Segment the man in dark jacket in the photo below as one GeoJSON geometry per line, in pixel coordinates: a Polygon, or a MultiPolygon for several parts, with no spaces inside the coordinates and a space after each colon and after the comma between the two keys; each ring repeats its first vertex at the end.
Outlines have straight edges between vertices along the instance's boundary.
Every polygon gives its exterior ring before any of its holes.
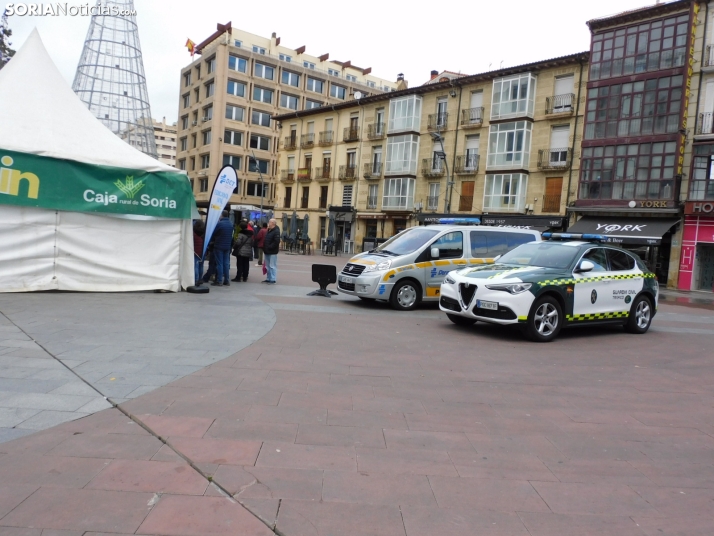
{"type": "Polygon", "coordinates": [[[267,277],[264,283],[275,284],[277,275],[277,255],[279,251],[280,241],[280,230],[276,223],[276,219],[271,219],[268,224],[267,231],[264,238],[263,247],[265,258],[265,264],[267,268],[267,277]]]}
{"type": "Polygon", "coordinates": [[[217,270],[216,281],[211,285],[216,286],[230,286],[230,256],[233,232],[233,226],[229,219],[227,211],[223,211],[221,218],[216,227],[213,234],[214,249],[214,253],[216,257],[216,272],[217,270]]]}
{"type": "Polygon", "coordinates": [[[233,253],[237,259],[237,271],[236,276],[232,281],[240,282],[241,280],[246,283],[249,274],[250,258],[252,253],[253,237],[253,232],[245,222],[241,222],[239,226],[240,230],[234,244],[233,253]]]}

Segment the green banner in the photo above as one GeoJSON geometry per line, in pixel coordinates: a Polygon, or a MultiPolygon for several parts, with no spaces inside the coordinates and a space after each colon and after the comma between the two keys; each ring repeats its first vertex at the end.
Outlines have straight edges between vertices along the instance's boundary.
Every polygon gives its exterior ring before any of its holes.
{"type": "Polygon", "coordinates": [[[151,172],[115,167],[94,165],[0,149],[0,204],[16,205],[70,211],[142,215],[166,218],[191,219],[195,202],[188,178],[181,174],[169,172],[151,172]]]}

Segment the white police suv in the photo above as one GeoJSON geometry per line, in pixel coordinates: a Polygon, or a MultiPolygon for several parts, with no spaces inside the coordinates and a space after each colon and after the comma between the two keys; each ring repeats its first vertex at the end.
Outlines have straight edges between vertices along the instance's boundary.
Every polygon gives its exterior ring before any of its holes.
{"type": "MultiPolygon", "coordinates": [[[[563,242],[551,240],[521,245],[502,256],[492,265],[469,267],[449,272],[441,286],[439,304],[450,320],[459,325],[470,325],[477,321],[501,324],[521,324],[530,340],[545,342],[553,340],[564,326],[607,323],[620,323],[631,333],[646,333],[657,310],[659,288],[656,278],[636,255],[617,247],[588,241],[575,241],[563,242]]],[[[585,235],[561,235],[565,238],[598,238],[585,235]]]]}

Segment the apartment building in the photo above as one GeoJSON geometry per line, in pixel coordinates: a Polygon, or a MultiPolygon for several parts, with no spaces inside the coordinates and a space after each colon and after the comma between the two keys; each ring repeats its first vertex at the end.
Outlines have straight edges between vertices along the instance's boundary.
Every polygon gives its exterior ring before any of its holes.
{"type": "Polygon", "coordinates": [[[275,116],[284,136],[279,154],[280,180],[276,197],[276,213],[308,217],[310,239],[318,246],[330,233],[344,251],[358,251],[409,226],[435,222],[444,217],[459,216],[478,218],[483,224],[531,227],[542,230],[567,228],[566,207],[576,197],[579,141],[582,135],[585,89],[588,70],[588,52],[468,76],[434,70],[426,84],[386,94],[370,96],[332,106],[275,116]]]}
{"type": "Polygon", "coordinates": [[[289,48],[281,44],[281,39],[274,34],[266,38],[233,28],[230,23],[217,25],[217,31],[195,47],[199,56],[181,71],[178,134],[177,167],[188,172],[199,207],[207,205],[215,177],[222,166],[231,165],[237,170],[239,183],[229,203],[246,206],[273,208],[277,171],[278,129],[271,116],[281,113],[317,109],[328,104],[348,102],[356,95],[370,95],[394,90],[397,84],[372,76],[370,68],[361,68],[346,62],[330,60],[327,53],[317,56],[307,54],[305,46],[289,48]]]}
{"type": "Polygon", "coordinates": [[[177,131],[177,123],[170,125],[166,123],[166,119],[164,116],[161,121],[153,120],[153,126],[158,156],[159,161],[170,166],[176,167],[177,131]]]}

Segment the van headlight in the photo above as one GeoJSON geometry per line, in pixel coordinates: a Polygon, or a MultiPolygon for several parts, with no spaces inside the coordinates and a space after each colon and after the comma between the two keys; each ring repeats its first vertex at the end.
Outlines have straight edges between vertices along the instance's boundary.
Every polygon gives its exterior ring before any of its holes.
{"type": "Polygon", "coordinates": [[[449,275],[447,275],[444,280],[443,283],[444,284],[448,284],[452,285],[456,283],[456,281],[449,275]]]}
{"type": "Polygon", "coordinates": [[[524,292],[530,289],[532,285],[531,283],[514,283],[512,284],[503,284],[485,285],[490,290],[503,291],[512,294],[519,294],[524,292]]]}
{"type": "Polygon", "coordinates": [[[366,272],[377,271],[382,271],[387,270],[390,268],[391,264],[391,260],[386,260],[377,264],[371,265],[367,265],[364,271],[366,272]]]}

